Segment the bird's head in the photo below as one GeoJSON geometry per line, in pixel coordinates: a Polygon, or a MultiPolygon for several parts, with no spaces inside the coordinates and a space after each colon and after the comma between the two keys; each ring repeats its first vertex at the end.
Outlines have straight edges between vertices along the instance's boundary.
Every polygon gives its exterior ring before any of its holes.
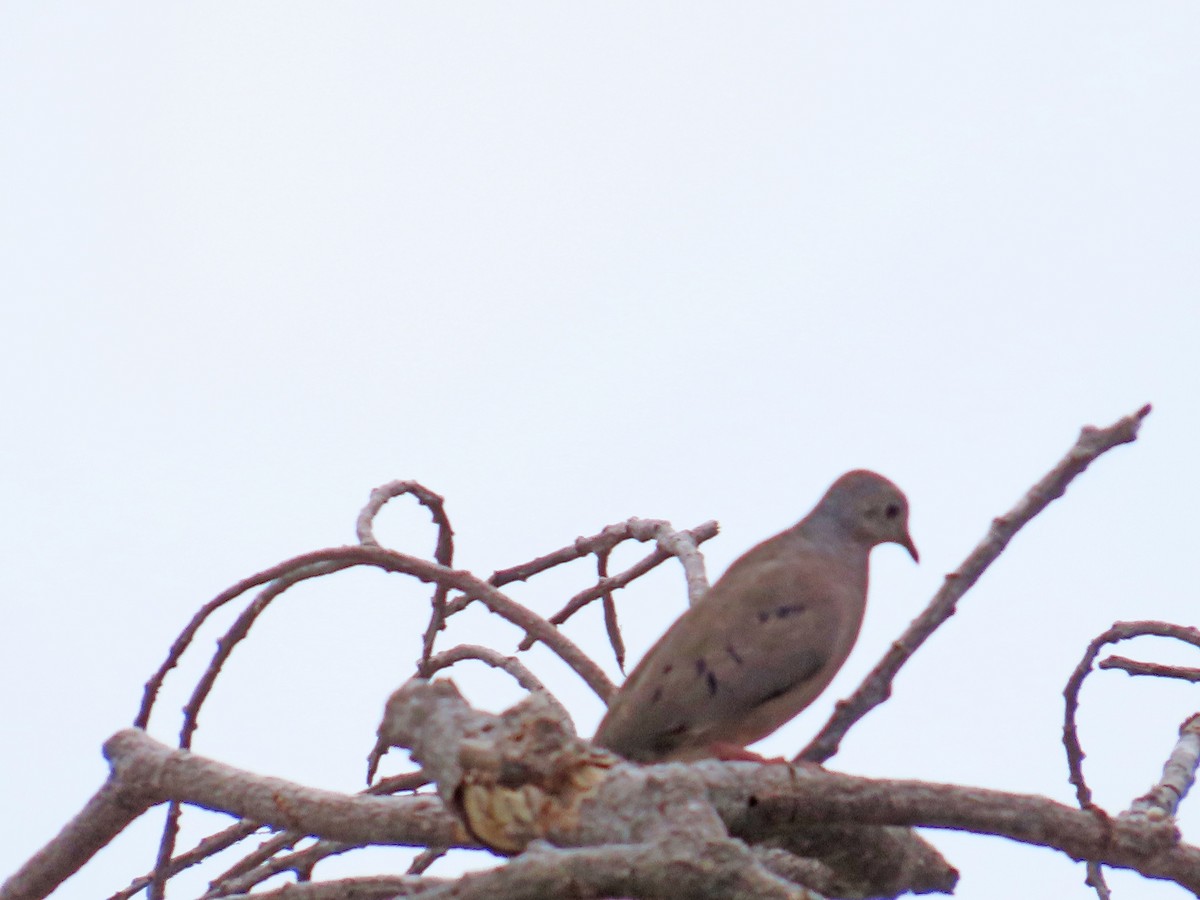
{"type": "Polygon", "coordinates": [[[840,477],[830,488],[818,505],[818,509],[849,530],[855,539],[872,547],[881,543],[897,543],[907,550],[915,561],[919,561],[919,556],[908,530],[908,502],[903,492],[891,481],[876,473],[865,470],[854,470],[840,477]]]}

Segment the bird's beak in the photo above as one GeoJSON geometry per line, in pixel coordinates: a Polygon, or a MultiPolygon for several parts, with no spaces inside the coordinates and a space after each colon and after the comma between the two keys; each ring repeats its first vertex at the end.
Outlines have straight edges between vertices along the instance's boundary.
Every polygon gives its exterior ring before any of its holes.
{"type": "Polygon", "coordinates": [[[909,552],[914,562],[919,563],[919,554],[911,537],[906,531],[903,540],[897,542],[909,552]]]}

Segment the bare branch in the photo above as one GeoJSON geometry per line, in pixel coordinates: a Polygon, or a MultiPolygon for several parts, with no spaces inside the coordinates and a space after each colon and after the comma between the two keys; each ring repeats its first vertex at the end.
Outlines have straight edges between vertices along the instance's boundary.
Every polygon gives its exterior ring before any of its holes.
{"type": "Polygon", "coordinates": [[[1063,691],[1065,702],[1063,740],[1069,771],[1069,782],[1075,786],[1078,803],[1082,809],[1099,810],[1093,804],[1091,791],[1087,785],[1082,769],[1082,762],[1085,755],[1079,740],[1076,722],[1079,703],[1079,692],[1100,650],[1106,645],[1141,636],[1156,636],[1173,638],[1200,648],[1200,631],[1193,628],[1156,621],[1117,622],[1092,641],[1070,677],[1063,691]]]}
{"type": "Polygon", "coordinates": [[[949,575],[926,609],[917,617],[850,697],[838,704],[833,715],[819,733],[797,757],[797,761],[824,762],[836,753],[843,737],[856,722],[889,697],[895,676],[908,659],[941,624],[954,614],[958,601],[996,559],[1019,530],[1054,500],[1062,496],[1070,482],[1102,454],[1116,446],[1134,441],[1141,422],[1152,408],[1148,405],[1104,429],[1084,427],[1076,443],[1063,459],[1024,496],[1009,513],[994,520],[988,533],[957,570],[949,575]]]}
{"type": "MultiPolygon", "coordinates": [[[[210,889],[204,897],[221,896],[236,891],[248,890],[280,871],[309,869],[322,859],[362,845],[320,840],[303,851],[283,857],[281,862],[273,860],[276,854],[291,847],[305,836],[302,832],[286,830],[276,834],[234,865],[212,880],[210,889]]],[[[423,771],[418,770],[386,778],[362,791],[360,795],[384,796],[402,792],[414,791],[428,784],[429,780],[423,771]]]]}
{"type": "Polygon", "coordinates": [[[385,571],[406,574],[425,582],[442,584],[463,594],[462,605],[478,600],[490,610],[543,643],[573,669],[602,699],[607,700],[616,689],[604,672],[576,645],[546,620],[467,571],[450,569],[433,562],[390,550],[368,546],[347,546],[316,551],[293,558],[241,583],[252,586],[265,580],[286,579],[285,588],[307,579],[355,566],[373,566],[385,571]]]}
{"type": "Polygon", "coordinates": [[[421,892],[448,883],[445,879],[416,878],[407,876],[377,876],[341,879],[327,882],[292,883],[278,889],[259,892],[222,895],[224,900],[391,900],[398,897],[417,897],[426,896],[421,892]]]}
{"type": "Polygon", "coordinates": [[[1200,891],[1200,848],[1179,843],[1178,833],[1170,822],[1099,821],[1094,815],[1037,796],[907,780],[862,778],[813,768],[798,769],[775,765],[705,761],[691,765],[704,781],[717,811],[735,834],[787,827],[796,821],[899,825],[953,829],[1000,836],[1019,842],[1056,849],[1077,860],[1094,860],[1112,866],[1133,869],[1149,877],[1174,881],[1194,892],[1200,891]]]}
{"type": "MultiPolygon", "coordinates": [[[[644,541],[654,539],[657,545],[655,550],[620,574],[609,578],[602,577],[596,584],[577,593],[548,620],[554,625],[561,625],[589,603],[612,594],[674,556],[679,559],[684,568],[690,604],[694,604],[709,589],[702,559],[698,551],[698,544],[716,535],[718,531],[717,523],[709,521],[689,531],[675,532],[670,523],[660,520],[645,520],[633,518],[617,526],[610,526],[600,535],[620,533],[622,529],[628,533],[625,539],[644,541]]],[[[520,651],[528,650],[534,642],[528,637],[519,646],[520,651]]]]}
{"type": "Polygon", "coordinates": [[[41,850],[32,857],[0,886],[0,900],[38,900],[47,896],[72,875],[143,813],[160,801],[145,791],[144,785],[117,778],[110,778],[71,821],[41,850]]]}
{"type": "Polygon", "coordinates": [[[430,677],[436,672],[450,667],[465,660],[480,661],[509,675],[522,687],[530,693],[549,693],[542,682],[516,657],[507,656],[487,646],[463,644],[439,653],[428,660],[429,674],[422,677],[430,677]]]}
{"type": "MultiPolygon", "coordinates": [[[[198,722],[199,713],[225,664],[239,643],[247,637],[253,624],[273,600],[312,571],[324,575],[324,566],[301,568],[268,584],[240,614],[217,643],[217,650],[193,690],[183,709],[184,716],[178,746],[185,749],[190,748],[198,722]]],[[[180,804],[172,800],[169,804],[150,884],[150,900],[163,900],[167,875],[174,852],[182,809],[180,804]]]]}
{"type": "Polygon", "coordinates": [[[371,492],[368,502],[360,512],[356,522],[356,535],[362,545],[381,546],[375,537],[373,530],[375,518],[389,500],[405,494],[411,494],[428,509],[438,530],[435,558],[440,564],[450,566],[453,554],[453,531],[444,507],[444,498],[426,488],[418,482],[410,480],[397,480],[375,488],[371,492]]]}
{"type": "MultiPolygon", "coordinates": [[[[373,531],[374,518],[388,501],[404,494],[412,494],[428,510],[439,531],[434,556],[435,561],[445,567],[451,567],[453,555],[453,531],[444,507],[444,498],[415,481],[405,480],[391,482],[372,490],[368,503],[359,514],[356,525],[356,532],[361,544],[369,546],[379,546],[373,531]]],[[[446,614],[446,600],[449,588],[439,581],[435,586],[431,602],[431,616],[423,640],[421,660],[418,669],[421,674],[428,676],[425,668],[432,653],[437,634],[444,626],[446,614]]]]}
{"type": "Polygon", "coordinates": [[[522,581],[556,566],[605,550],[610,551],[623,542],[632,538],[641,541],[654,539],[659,545],[655,554],[648,558],[658,558],[645,571],[649,570],[674,556],[681,560],[689,581],[689,597],[694,593],[693,582],[706,584],[702,559],[695,547],[715,536],[720,527],[712,520],[684,532],[674,532],[669,523],[658,520],[645,520],[634,517],[624,522],[608,526],[596,535],[578,538],[573,544],[521,565],[496,571],[487,581],[498,588],[515,581],[522,581]]]}
{"type": "MultiPolygon", "coordinates": [[[[132,725],[136,728],[146,729],[158,693],[168,673],[175,667],[201,627],[214,612],[252,588],[256,587],[295,572],[298,567],[297,559],[292,559],[241,580],[201,607],[174,641],[165,660],[147,682],[144,688],[142,703],[132,725]]],[[[307,573],[305,577],[329,574],[354,565],[353,561],[327,564],[321,568],[307,573]]]]}
{"type": "MultiPolygon", "coordinates": [[[[409,747],[416,759],[426,760],[442,794],[457,811],[469,831],[499,852],[516,853],[542,838],[561,846],[594,846],[635,841],[658,832],[687,833],[697,840],[728,833],[705,798],[709,791],[688,766],[651,768],[618,764],[616,757],[581,743],[538,703],[524,702],[498,716],[471,710],[451,682],[412,680],[391,696],[380,728],[381,744],[409,747]]],[[[757,843],[779,842],[788,865],[767,867],[788,878],[800,871],[821,872],[820,888],[833,887],[838,895],[894,896],[910,890],[949,890],[957,876],[934,849],[907,830],[829,824],[807,825],[802,814],[782,828],[737,830],[733,836],[757,843]]]]}
{"type": "Polygon", "coordinates": [[[701,842],[667,838],[649,842],[581,849],[540,849],[523,854],[500,868],[464,875],[458,882],[418,894],[421,900],[543,900],[548,897],[599,898],[632,894],[640,898],[720,900],[822,900],[818,895],[768,872],[745,846],[732,840],[713,839],[701,842]]]}
{"type": "Polygon", "coordinates": [[[278,856],[281,850],[289,848],[305,835],[292,831],[284,831],[271,840],[266,846],[233,869],[213,880],[208,891],[202,896],[201,900],[213,900],[249,891],[259,884],[281,873],[293,871],[301,882],[311,880],[313,868],[322,860],[366,846],[366,842],[347,842],[322,839],[301,850],[278,856]]]}
{"type": "Polygon", "coordinates": [[[1121,670],[1132,676],[1149,676],[1171,678],[1193,682],[1200,682],[1200,669],[1196,668],[1174,666],[1162,664],[1132,660],[1121,656],[1110,656],[1098,663],[1097,668],[1104,670],[1110,669],[1121,670]]]}
{"type": "Polygon", "coordinates": [[[156,866],[154,872],[135,879],[125,888],[110,896],[108,900],[128,900],[145,890],[153,881],[156,873],[161,873],[161,877],[169,878],[203,861],[251,836],[262,827],[260,823],[243,820],[202,840],[191,850],[173,857],[165,866],[156,866]]]}
{"type": "MultiPolygon", "coordinates": [[[[1135,869],[1150,877],[1171,879],[1193,891],[1200,890],[1200,849],[1181,844],[1171,823],[1115,820],[1105,825],[1091,815],[1039,797],[912,781],[857,778],[809,767],[706,761],[690,765],[638,766],[617,762],[587,795],[587,812],[570,823],[563,819],[556,842],[604,848],[603,843],[626,845],[642,836],[678,834],[682,823],[713,822],[701,813],[708,803],[733,834],[788,836],[798,824],[902,825],[961,829],[1058,849],[1072,857],[1135,869]]],[[[92,823],[97,812],[120,817],[96,839],[94,823],[86,826],[91,837],[71,833],[70,827],[0,890],[2,900],[44,896],[141,810],[168,797],[334,840],[419,846],[475,846],[434,796],[356,797],[296,786],[281,779],[256,776],[184,751],[168,749],[138,730],[126,730],[105,744],[114,772],[108,811],[89,809],[83,818],[92,823]]],[[[713,843],[714,852],[727,852],[710,825],[702,825],[699,840],[713,843]]]]}
{"type": "MultiPolygon", "coordinates": [[[[620,629],[615,600],[612,591],[607,591],[601,596],[604,623],[607,636],[619,669],[624,674],[626,650],[620,629]]],[[[609,551],[597,552],[597,575],[599,584],[606,582],[608,577],[608,563],[610,555],[609,551]]]]}
{"type": "Polygon", "coordinates": [[[434,863],[439,859],[444,857],[450,848],[446,847],[431,847],[423,851],[415,857],[406,874],[411,876],[423,874],[434,863]]]}
{"type": "Polygon", "coordinates": [[[1142,816],[1151,820],[1174,819],[1179,804],[1193,785],[1200,757],[1200,715],[1193,715],[1180,727],[1180,736],[1165,765],[1160,781],[1144,795],[1135,800],[1128,811],[1121,815],[1129,817],[1142,816]]]}

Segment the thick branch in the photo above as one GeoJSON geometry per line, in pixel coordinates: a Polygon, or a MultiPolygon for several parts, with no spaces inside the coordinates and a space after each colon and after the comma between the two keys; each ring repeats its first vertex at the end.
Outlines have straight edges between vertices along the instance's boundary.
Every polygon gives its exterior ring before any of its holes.
{"type": "MultiPolygon", "coordinates": [[[[1091,859],[1173,881],[1200,892],[1200,849],[1179,844],[1170,824],[1117,820],[1107,827],[1093,816],[1043,798],[948,785],[898,780],[874,780],[827,772],[810,767],[707,761],[691,765],[671,764],[649,767],[618,763],[606,769],[598,789],[589,794],[576,821],[559,820],[554,840],[591,846],[657,841],[677,832],[680,821],[703,821],[702,808],[708,802],[731,832],[753,841],[792,835],[798,825],[901,825],[960,829],[1055,848],[1076,859],[1091,859]],[[677,797],[680,817],[663,831],[664,799],[677,797]]],[[[138,813],[168,797],[308,834],[352,842],[429,846],[475,846],[435,796],[393,797],[344,796],[249,773],[162,745],[133,729],[118,733],[105,746],[113,767],[112,781],[80,817],[0,889],[2,900],[27,900],[45,896],[138,813]]],[[[706,825],[699,840],[721,842],[706,825]]],[[[600,847],[596,852],[619,854],[621,849],[600,847]]]]}
{"type": "Polygon", "coordinates": [[[692,765],[705,783],[718,812],[734,833],[750,836],[769,833],[798,821],[813,823],[835,822],[944,828],[1005,837],[1024,843],[1056,849],[1077,860],[1095,860],[1111,866],[1133,869],[1149,877],[1172,880],[1193,891],[1200,891],[1200,848],[1178,843],[1178,833],[1170,823],[1119,821],[1104,823],[1092,814],[1037,796],[909,780],[869,779],[808,768],[706,761],[692,765]]]}
{"type": "Polygon", "coordinates": [[[0,900],[37,900],[46,897],[126,828],[133,821],[158,802],[145,785],[111,777],[76,816],[41,850],[32,857],[0,887],[0,900]]]}
{"type": "Polygon", "coordinates": [[[639,898],[714,900],[822,900],[819,896],[766,871],[744,845],[727,840],[694,841],[666,838],[653,842],[561,850],[542,849],[525,853],[499,869],[464,875],[457,883],[418,894],[421,900],[544,900],[548,897],[599,898],[632,894],[639,898]]]}
{"type": "MultiPolygon", "coordinates": [[[[710,802],[708,786],[687,766],[649,768],[620,763],[617,758],[576,739],[566,723],[556,721],[553,710],[533,697],[498,716],[472,710],[450,682],[412,680],[391,696],[380,731],[380,744],[408,747],[438,784],[440,792],[457,811],[470,831],[499,852],[516,853],[540,838],[561,846],[594,846],[635,842],[664,832],[691,834],[696,841],[724,837],[731,832],[710,802]]],[[[787,877],[800,871],[820,874],[816,887],[844,896],[894,896],[909,891],[950,890],[958,876],[932,847],[908,830],[808,822],[801,816],[781,828],[759,832],[732,830],[733,836],[779,849],[768,868],[787,877]]]]}

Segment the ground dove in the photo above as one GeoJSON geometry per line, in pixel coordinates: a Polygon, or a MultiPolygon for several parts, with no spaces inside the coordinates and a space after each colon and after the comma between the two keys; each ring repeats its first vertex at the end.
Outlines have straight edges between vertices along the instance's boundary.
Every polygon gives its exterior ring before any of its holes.
{"type": "Polygon", "coordinates": [[[614,697],[593,741],[634,761],[689,760],[713,756],[736,757],[735,751],[770,734],[803,710],[826,688],[847,658],[859,632],[866,605],[869,553],[876,544],[891,542],[905,547],[916,562],[919,556],[908,532],[907,498],[892,482],[873,472],[858,469],[839,477],[808,516],[791,528],[759,544],[740,557],[696,604],[686,611],[651,648],[614,697]]]}

